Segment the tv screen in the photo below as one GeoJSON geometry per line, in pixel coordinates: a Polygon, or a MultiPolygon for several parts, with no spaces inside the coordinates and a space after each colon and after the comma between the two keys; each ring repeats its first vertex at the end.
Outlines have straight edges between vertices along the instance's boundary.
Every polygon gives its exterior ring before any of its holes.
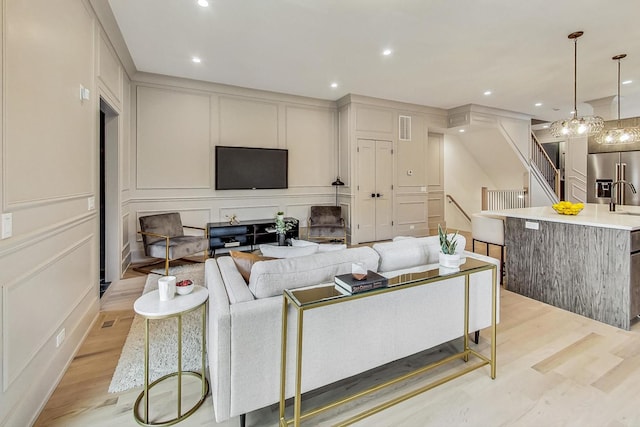
{"type": "Polygon", "coordinates": [[[215,153],[215,190],[250,189],[282,189],[288,187],[288,151],[284,149],[273,149],[240,147],[216,146],[215,153]]]}

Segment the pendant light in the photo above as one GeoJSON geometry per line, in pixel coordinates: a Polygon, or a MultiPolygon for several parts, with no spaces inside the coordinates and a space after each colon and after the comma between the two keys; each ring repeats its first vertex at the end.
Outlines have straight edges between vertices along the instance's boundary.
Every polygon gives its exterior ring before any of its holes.
{"type": "Polygon", "coordinates": [[[604,131],[597,136],[596,141],[600,144],[608,144],[612,145],[619,144],[625,144],[634,143],[640,141],[640,128],[636,127],[622,127],[620,119],[620,107],[621,101],[620,90],[621,72],[620,74],[621,66],[621,60],[628,56],[625,54],[620,54],[611,58],[618,62],[617,87],[617,127],[615,128],[604,131]]]}
{"type": "Polygon", "coordinates": [[[577,39],[583,35],[582,30],[568,34],[568,38],[574,41],[574,109],[571,118],[553,122],[550,127],[551,134],[556,137],[572,137],[592,135],[598,134],[604,128],[604,119],[598,116],[587,116],[579,117],[577,110],[577,39]]]}

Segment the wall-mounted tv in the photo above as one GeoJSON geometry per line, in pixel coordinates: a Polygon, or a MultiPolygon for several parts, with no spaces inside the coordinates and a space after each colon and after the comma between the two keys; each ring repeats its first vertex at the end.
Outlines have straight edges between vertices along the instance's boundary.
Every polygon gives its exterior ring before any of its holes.
{"type": "Polygon", "coordinates": [[[288,149],[276,149],[241,147],[215,146],[215,190],[251,189],[279,189],[288,188],[288,149]]]}

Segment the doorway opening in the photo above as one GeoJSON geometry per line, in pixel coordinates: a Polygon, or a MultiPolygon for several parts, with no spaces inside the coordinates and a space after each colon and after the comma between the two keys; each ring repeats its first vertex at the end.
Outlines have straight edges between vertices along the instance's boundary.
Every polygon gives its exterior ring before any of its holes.
{"type": "Polygon", "coordinates": [[[118,248],[119,233],[118,208],[119,204],[118,189],[118,125],[119,115],[101,97],[100,101],[99,162],[99,238],[100,242],[99,255],[99,268],[100,298],[102,296],[112,281],[120,278],[119,263],[118,259],[120,255],[118,248]]]}
{"type": "Polygon", "coordinates": [[[100,138],[99,180],[99,218],[100,224],[99,237],[100,243],[99,262],[100,284],[100,298],[104,293],[110,284],[111,283],[106,281],[105,265],[106,265],[105,236],[106,229],[105,224],[105,206],[104,201],[105,197],[105,113],[101,108],[100,115],[100,138]]]}

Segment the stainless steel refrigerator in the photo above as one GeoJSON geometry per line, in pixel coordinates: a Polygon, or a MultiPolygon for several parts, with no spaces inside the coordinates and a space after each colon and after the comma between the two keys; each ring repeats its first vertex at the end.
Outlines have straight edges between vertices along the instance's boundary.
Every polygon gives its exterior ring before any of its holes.
{"type": "Polygon", "coordinates": [[[616,203],[626,205],[640,205],[640,193],[633,194],[628,185],[618,183],[613,191],[613,183],[622,180],[629,182],[634,185],[636,189],[640,188],[640,151],[628,151],[626,152],[617,152],[588,154],[587,169],[587,203],[609,203],[612,196],[618,195],[616,203]]]}

